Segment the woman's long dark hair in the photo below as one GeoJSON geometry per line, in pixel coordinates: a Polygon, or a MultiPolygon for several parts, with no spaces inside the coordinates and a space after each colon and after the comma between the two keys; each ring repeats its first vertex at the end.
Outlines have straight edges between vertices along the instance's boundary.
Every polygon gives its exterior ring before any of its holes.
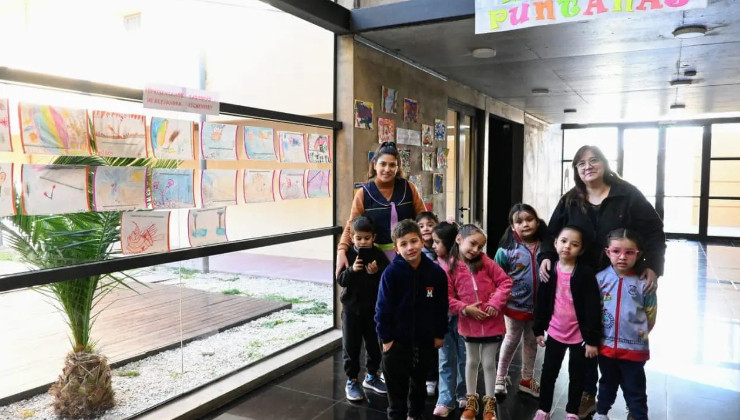
{"type": "MultiPolygon", "coordinates": [[[[463,240],[474,233],[481,233],[485,238],[486,234],[482,229],[473,224],[467,224],[460,227],[458,234],[463,240]]],[[[457,263],[460,259],[460,248],[456,240],[449,252],[452,257],[450,261],[450,275],[454,275],[457,267],[457,263]]],[[[480,256],[474,261],[465,261],[470,271],[474,274],[480,270],[482,263],[480,256]]]]}
{"type": "Polygon", "coordinates": [[[566,206],[577,205],[582,211],[586,212],[587,192],[586,185],[580,177],[577,166],[583,155],[589,151],[604,165],[604,172],[603,179],[606,184],[613,185],[622,181],[618,174],[611,169],[608,161],[603,153],[598,147],[591,145],[585,145],[578,149],[574,156],[571,164],[574,176],[573,177],[575,185],[571,190],[566,193],[564,197],[566,206]]]}
{"type": "Polygon", "coordinates": [[[397,162],[397,167],[396,178],[405,178],[405,176],[399,153],[395,142],[386,141],[380,144],[376,150],[369,164],[368,179],[374,179],[377,174],[374,166],[379,158],[384,155],[389,155],[394,156],[397,162]]]}
{"type": "Polygon", "coordinates": [[[535,209],[530,205],[523,203],[518,203],[511,207],[508,217],[509,225],[505,230],[499,242],[499,247],[505,249],[514,249],[521,238],[517,238],[515,233],[513,230],[513,218],[517,213],[524,212],[530,213],[538,222],[538,226],[534,236],[537,240],[541,242],[547,238],[548,232],[546,222],[539,217],[535,209]]]}

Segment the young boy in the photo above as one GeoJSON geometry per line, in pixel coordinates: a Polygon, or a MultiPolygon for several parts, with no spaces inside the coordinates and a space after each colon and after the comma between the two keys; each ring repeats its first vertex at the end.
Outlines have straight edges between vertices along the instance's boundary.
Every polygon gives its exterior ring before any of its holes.
{"type": "Polygon", "coordinates": [[[347,258],[352,265],[340,272],[336,282],[343,287],[340,298],[343,305],[342,316],[343,348],[344,369],[348,379],[345,389],[347,399],[353,401],[363,400],[363,395],[357,381],[360,368],[360,356],[362,344],[364,339],[367,358],[366,363],[367,373],[362,383],[364,387],[383,394],[387,393],[386,386],[378,376],[381,359],[380,349],[375,329],[374,314],[380,279],[382,272],[390,263],[382,251],[374,246],[375,230],[371,220],[364,216],[357,216],[352,223],[352,234],[353,246],[347,250],[347,258]],[[359,257],[360,249],[366,261],[359,257]]]}
{"type": "Polygon", "coordinates": [[[419,226],[424,246],[422,250],[425,256],[429,258],[433,261],[436,261],[436,255],[432,247],[433,243],[432,234],[434,227],[439,223],[438,218],[433,212],[427,211],[419,213],[416,217],[416,221],[419,226]]]}
{"type": "Polygon", "coordinates": [[[413,220],[403,220],[392,229],[392,238],[397,255],[382,274],[376,307],[377,332],[383,348],[383,367],[388,393],[388,420],[422,418],[425,396],[425,376],[437,350],[442,346],[447,327],[448,300],[447,293],[447,277],[443,269],[422,255],[423,242],[419,227],[413,220]]]}

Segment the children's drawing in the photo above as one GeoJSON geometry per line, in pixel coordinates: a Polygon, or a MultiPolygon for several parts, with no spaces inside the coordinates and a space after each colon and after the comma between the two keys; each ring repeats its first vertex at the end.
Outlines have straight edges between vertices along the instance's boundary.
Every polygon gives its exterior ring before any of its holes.
{"type": "Polygon", "coordinates": [[[169,239],[169,225],[170,211],[146,211],[144,212],[123,212],[121,215],[121,245],[123,254],[141,254],[163,252],[167,252],[170,250],[169,239]]]}
{"type": "Polygon", "coordinates": [[[408,130],[408,132],[409,144],[418,146],[421,145],[421,131],[417,130],[408,130]]]}
{"type": "Polygon", "coordinates": [[[88,166],[62,165],[42,165],[24,164],[21,169],[22,197],[23,215],[37,215],[70,213],[91,211],[88,202],[88,166]]]}
{"type": "Polygon", "coordinates": [[[14,190],[13,185],[13,163],[0,163],[0,216],[6,216],[15,215],[16,211],[14,190]]]}
{"type": "Polygon", "coordinates": [[[368,129],[373,130],[373,103],[365,101],[355,99],[354,104],[354,109],[355,123],[354,127],[359,128],[368,129]]]}
{"type": "Polygon", "coordinates": [[[151,195],[152,207],[156,209],[161,208],[187,208],[195,206],[193,185],[194,171],[182,169],[171,169],[153,168],[151,178],[151,195]]]}
{"type": "Polygon", "coordinates": [[[413,184],[416,188],[420,196],[423,196],[422,191],[422,179],[421,175],[416,174],[418,175],[412,175],[408,176],[408,181],[413,184]]]}
{"type": "Polygon", "coordinates": [[[422,124],[422,129],[421,133],[422,139],[422,145],[425,146],[431,146],[433,145],[434,135],[434,128],[432,125],[422,124]]]}
{"type": "Polygon", "coordinates": [[[402,169],[405,174],[409,174],[411,170],[411,149],[405,148],[399,148],[398,150],[402,169]]]}
{"type": "Polygon", "coordinates": [[[437,168],[439,169],[443,169],[447,168],[447,157],[449,152],[449,148],[437,148],[437,168]]]}
{"type": "Polygon", "coordinates": [[[373,157],[374,159],[375,152],[374,150],[370,150],[369,152],[368,150],[368,162],[371,163],[372,163],[373,157]]]}
{"type": "Polygon", "coordinates": [[[396,143],[399,144],[418,146],[421,146],[420,140],[421,138],[419,130],[411,130],[403,128],[396,128],[396,143]]]}
{"type": "Polygon", "coordinates": [[[275,172],[274,170],[244,170],[243,182],[244,198],[245,203],[271,202],[275,201],[274,190],[273,188],[275,172]]]}
{"type": "Polygon", "coordinates": [[[195,246],[226,242],[228,241],[226,227],[226,207],[217,207],[219,208],[201,209],[191,209],[188,213],[188,234],[190,245],[195,246]]]}
{"type": "Polygon", "coordinates": [[[273,161],[277,160],[277,155],[275,149],[273,132],[272,128],[253,127],[245,126],[244,129],[244,136],[245,148],[247,159],[256,160],[264,160],[273,161]]]}
{"type": "Polygon", "coordinates": [[[418,122],[418,103],[416,100],[408,98],[404,98],[404,122],[411,122],[415,123],[418,122]]]}
{"type": "Polygon", "coordinates": [[[444,179],[444,175],[439,173],[435,173],[433,176],[433,194],[442,194],[444,191],[443,185],[444,179]]]}
{"type": "Polygon", "coordinates": [[[398,90],[384,86],[382,88],[382,112],[396,114],[397,112],[397,102],[398,92],[396,91],[398,90]]]}
{"type": "Polygon", "coordinates": [[[278,135],[280,147],[280,158],[281,162],[306,162],[305,145],[305,136],[303,133],[287,132],[278,132],[278,135]]]}
{"type": "Polygon", "coordinates": [[[329,197],[330,193],[329,186],[330,170],[309,170],[307,177],[307,194],[309,198],[324,197],[329,197]]]}
{"type": "Polygon", "coordinates": [[[434,139],[436,140],[443,141],[445,140],[446,130],[446,124],[444,120],[440,119],[435,119],[434,132],[434,139]]]}
{"type": "Polygon", "coordinates": [[[331,136],[327,135],[314,134],[310,134],[308,138],[307,153],[309,162],[314,163],[331,163],[331,136]]]}
{"type": "Polygon", "coordinates": [[[86,110],[20,103],[19,112],[21,131],[21,137],[24,153],[31,154],[66,155],[90,155],[90,142],[88,126],[88,116],[86,110]]]}
{"type": "Polygon", "coordinates": [[[395,121],[391,119],[378,118],[378,133],[379,143],[387,141],[395,141],[395,136],[396,130],[395,121]]]}
{"type": "Polygon", "coordinates": [[[147,209],[146,196],[146,190],[147,168],[141,167],[119,167],[99,166],[94,168],[93,187],[94,207],[95,211],[115,211],[143,209],[147,209]]]}
{"type": "Polygon", "coordinates": [[[96,153],[101,156],[114,157],[144,158],[147,156],[146,139],[146,117],[143,115],[129,114],[101,111],[92,111],[93,126],[96,149],[96,153]]]}
{"type": "Polygon", "coordinates": [[[185,160],[190,160],[194,159],[193,148],[193,122],[189,121],[154,117],[151,120],[151,143],[155,158],[185,160]]]}
{"type": "Polygon", "coordinates": [[[201,199],[203,207],[211,207],[233,205],[237,205],[237,195],[236,191],[237,175],[237,170],[211,170],[207,169],[202,171],[201,188],[201,199]]]}
{"type": "Polygon", "coordinates": [[[9,101],[6,97],[0,100],[0,151],[12,151],[12,139],[11,135],[9,119],[10,119],[9,112],[9,101]]]}
{"type": "Polygon", "coordinates": [[[434,150],[422,150],[422,171],[433,171],[434,169],[433,165],[433,161],[436,160],[436,156],[434,150]]]}
{"type": "Polygon", "coordinates": [[[303,170],[281,170],[279,176],[279,187],[280,195],[282,200],[306,198],[306,194],[304,185],[305,171],[303,170]]]}
{"type": "Polygon", "coordinates": [[[203,122],[201,129],[201,150],[203,158],[207,160],[237,160],[237,155],[236,148],[237,126],[211,122],[203,122]]]}

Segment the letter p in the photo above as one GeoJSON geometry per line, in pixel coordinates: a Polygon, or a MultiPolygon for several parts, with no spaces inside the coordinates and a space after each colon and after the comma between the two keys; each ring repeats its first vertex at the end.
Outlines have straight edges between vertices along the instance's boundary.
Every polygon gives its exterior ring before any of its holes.
{"type": "Polygon", "coordinates": [[[506,21],[508,14],[507,10],[501,9],[502,10],[489,11],[490,25],[490,29],[493,30],[498,29],[500,23],[506,21]]]}

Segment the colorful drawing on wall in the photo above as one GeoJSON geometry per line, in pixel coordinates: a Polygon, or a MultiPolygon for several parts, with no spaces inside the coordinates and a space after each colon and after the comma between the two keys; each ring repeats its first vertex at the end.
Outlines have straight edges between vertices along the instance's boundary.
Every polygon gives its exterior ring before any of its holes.
{"type": "Polygon", "coordinates": [[[398,90],[384,86],[382,86],[382,102],[381,100],[382,108],[382,112],[396,114],[397,112],[397,104],[398,90]]]}
{"type": "Polygon", "coordinates": [[[23,164],[21,170],[22,196],[22,207],[24,215],[37,215],[70,213],[91,211],[88,202],[88,166],[62,165],[43,165],[23,164]]]}
{"type": "Polygon", "coordinates": [[[372,163],[373,158],[375,154],[375,151],[373,150],[369,151],[368,152],[368,162],[371,163],[372,163]]]}
{"type": "Polygon", "coordinates": [[[405,174],[409,174],[411,170],[411,149],[405,148],[399,148],[398,150],[401,163],[401,167],[404,173],[405,174]]]}
{"type": "Polygon", "coordinates": [[[147,167],[121,167],[99,166],[94,168],[93,185],[94,211],[115,211],[143,209],[147,209],[146,193],[147,167]]]}
{"type": "Polygon", "coordinates": [[[354,104],[354,112],[355,122],[354,127],[359,128],[368,129],[373,130],[373,103],[365,101],[355,99],[354,104]]]}
{"type": "Polygon", "coordinates": [[[188,213],[188,235],[190,246],[198,246],[226,242],[228,241],[226,226],[226,207],[216,207],[218,208],[200,209],[191,209],[188,213]]]}
{"type": "Polygon", "coordinates": [[[313,134],[309,134],[307,149],[308,161],[312,163],[331,163],[331,136],[327,135],[313,134]]]}
{"type": "Polygon", "coordinates": [[[418,122],[418,103],[416,100],[408,98],[404,98],[404,122],[411,122],[415,123],[418,122]]]}
{"type": "Polygon", "coordinates": [[[163,118],[157,117],[152,117],[151,122],[151,141],[153,153],[156,158],[166,159],[189,160],[194,160],[193,147],[193,122],[189,121],[163,118]]]}
{"type": "Polygon", "coordinates": [[[170,211],[145,211],[143,212],[123,212],[121,215],[121,246],[123,254],[142,254],[162,252],[167,252],[170,250],[169,239],[169,227],[170,211]]]}
{"type": "Polygon", "coordinates": [[[237,170],[213,170],[207,169],[202,171],[201,184],[201,197],[202,207],[209,207],[237,205],[237,170]]]}
{"type": "Polygon", "coordinates": [[[193,185],[194,171],[183,169],[170,169],[154,168],[151,172],[151,195],[152,207],[156,209],[161,208],[189,208],[195,206],[193,185]]]}
{"type": "Polygon", "coordinates": [[[91,155],[87,110],[19,103],[19,112],[21,131],[21,137],[24,153],[29,154],[68,155],[91,155]]]}
{"type": "Polygon", "coordinates": [[[16,214],[15,198],[13,182],[13,163],[0,163],[0,216],[8,216],[16,214]]]}
{"type": "Polygon", "coordinates": [[[9,121],[10,117],[9,112],[9,101],[6,97],[0,100],[0,151],[12,151],[12,140],[9,121]]]}
{"type": "Polygon", "coordinates": [[[93,111],[92,116],[93,122],[93,126],[97,155],[108,157],[118,157],[145,158],[147,155],[146,140],[146,117],[142,115],[100,111],[93,111]]]}
{"type": "Polygon", "coordinates": [[[436,153],[432,150],[422,150],[422,171],[434,171],[433,163],[436,159],[436,153]]]}
{"type": "Polygon", "coordinates": [[[422,124],[421,137],[422,135],[422,145],[425,146],[431,146],[433,145],[434,135],[434,128],[432,125],[422,124]]]}
{"type": "Polygon", "coordinates": [[[440,119],[435,119],[434,122],[435,122],[434,129],[434,139],[436,140],[443,141],[445,140],[446,130],[446,125],[444,120],[440,119]]]}
{"type": "Polygon", "coordinates": [[[431,198],[428,198],[428,197],[424,199],[424,204],[426,211],[433,212],[434,210],[434,204],[432,200],[431,202],[431,198]]]}
{"type": "Polygon", "coordinates": [[[283,200],[306,198],[305,185],[304,187],[305,170],[281,170],[279,176],[279,190],[282,201],[283,200]]]}
{"type": "Polygon", "coordinates": [[[202,157],[207,160],[237,160],[237,155],[236,148],[237,126],[211,122],[203,122],[201,129],[200,137],[201,139],[201,147],[202,157]]]}
{"type": "Polygon", "coordinates": [[[380,143],[387,141],[395,141],[395,137],[396,129],[395,121],[391,119],[378,118],[378,138],[380,143]]]}
{"type": "Polygon", "coordinates": [[[326,169],[327,170],[309,170],[307,177],[307,194],[309,198],[326,197],[330,196],[329,182],[330,176],[330,170],[326,169]]]}
{"type": "Polygon", "coordinates": [[[423,196],[422,191],[422,178],[420,174],[416,174],[418,175],[409,175],[408,177],[408,181],[413,184],[416,188],[419,194],[419,196],[423,196]]]}
{"type": "Polygon", "coordinates": [[[274,188],[273,190],[275,171],[273,170],[244,170],[243,181],[243,190],[245,203],[271,202],[275,201],[274,188]]]}
{"type": "Polygon", "coordinates": [[[439,169],[443,169],[447,168],[447,159],[449,151],[449,149],[447,148],[437,148],[437,168],[439,169]]]}
{"type": "Polygon", "coordinates": [[[254,127],[244,126],[244,136],[245,148],[247,159],[256,160],[262,160],[273,161],[277,160],[277,155],[275,150],[274,137],[274,133],[272,128],[254,127]]]}
{"type": "Polygon", "coordinates": [[[280,147],[280,162],[306,162],[305,140],[305,136],[303,133],[289,132],[278,132],[279,143],[280,147]]]}
{"type": "Polygon", "coordinates": [[[444,177],[443,174],[437,173],[436,172],[433,176],[433,194],[442,194],[444,191],[443,185],[444,181],[444,177]]]}

